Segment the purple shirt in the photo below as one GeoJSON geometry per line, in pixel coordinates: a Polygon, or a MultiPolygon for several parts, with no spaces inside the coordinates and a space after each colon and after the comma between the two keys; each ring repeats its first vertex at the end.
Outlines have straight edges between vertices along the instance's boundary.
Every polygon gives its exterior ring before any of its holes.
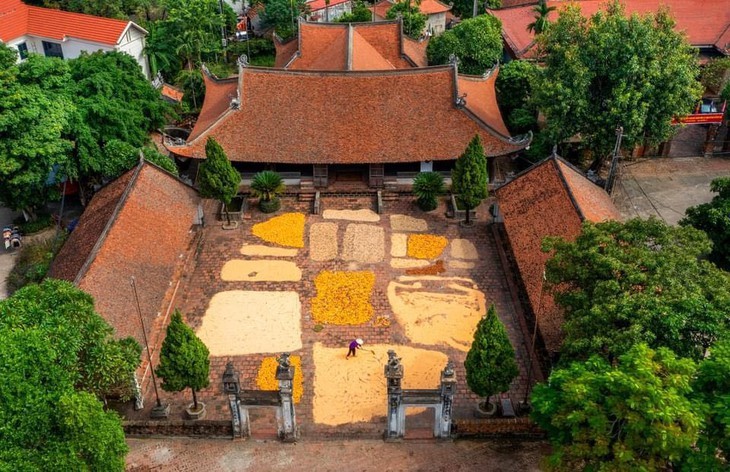
{"type": "Polygon", "coordinates": [[[349,344],[349,348],[352,349],[356,349],[360,347],[356,340],[354,340],[349,344]]]}

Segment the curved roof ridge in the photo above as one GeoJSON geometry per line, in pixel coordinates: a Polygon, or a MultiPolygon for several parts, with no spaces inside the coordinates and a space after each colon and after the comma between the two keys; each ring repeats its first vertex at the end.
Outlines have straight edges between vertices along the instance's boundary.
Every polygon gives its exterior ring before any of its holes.
{"type": "Polygon", "coordinates": [[[452,71],[452,65],[439,65],[401,69],[369,70],[322,70],[300,69],[286,69],[257,66],[249,66],[244,67],[244,70],[266,73],[295,75],[328,76],[377,75],[415,75],[436,72],[440,70],[447,71],[452,71]]]}

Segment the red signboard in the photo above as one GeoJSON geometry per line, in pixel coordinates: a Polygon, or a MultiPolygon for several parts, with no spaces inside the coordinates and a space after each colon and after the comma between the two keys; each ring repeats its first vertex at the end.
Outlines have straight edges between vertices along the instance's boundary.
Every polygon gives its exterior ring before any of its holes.
{"type": "Polygon", "coordinates": [[[694,124],[718,124],[722,123],[724,113],[706,113],[702,114],[698,113],[699,114],[692,114],[682,118],[678,119],[673,119],[672,124],[682,123],[687,125],[694,124]]]}

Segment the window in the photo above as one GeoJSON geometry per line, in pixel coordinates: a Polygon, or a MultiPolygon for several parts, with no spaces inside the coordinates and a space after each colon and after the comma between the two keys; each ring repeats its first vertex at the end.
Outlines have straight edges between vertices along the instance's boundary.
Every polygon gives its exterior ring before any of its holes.
{"type": "Polygon", "coordinates": [[[61,44],[44,41],[42,41],[43,49],[45,57],[53,57],[64,58],[63,54],[61,44]]]}
{"type": "Polygon", "coordinates": [[[28,56],[28,48],[26,42],[21,43],[17,44],[17,47],[19,54],[20,59],[23,60],[27,58],[28,56]]]}

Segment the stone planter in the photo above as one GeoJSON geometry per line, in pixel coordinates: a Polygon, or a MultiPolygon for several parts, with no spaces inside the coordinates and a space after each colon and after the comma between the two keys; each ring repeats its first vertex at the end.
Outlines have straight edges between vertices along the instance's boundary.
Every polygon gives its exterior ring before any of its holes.
{"type": "MultiPolygon", "coordinates": [[[[246,198],[241,195],[236,195],[231,201],[231,203],[228,208],[228,212],[230,216],[231,222],[243,220],[243,215],[246,209],[246,198]]],[[[219,206],[219,208],[217,216],[220,221],[226,221],[226,216],[222,202],[219,206]]]]}
{"type": "MultiPolygon", "coordinates": [[[[466,211],[458,209],[456,201],[456,196],[452,194],[449,201],[448,216],[453,218],[460,219],[466,219],[466,211]]],[[[476,209],[472,209],[470,212],[470,220],[476,220],[476,209]]]]}
{"type": "Polygon", "coordinates": [[[496,416],[497,411],[497,407],[496,403],[488,403],[484,401],[480,401],[475,407],[474,414],[475,418],[492,418],[496,416]]]}
{"type": "Polygon", "coordinates": [[[266,213],[272,213],[278,211],[281,207],[281,202],[280,198],[276,197],[269,201],[259,200],[259,208],[261,212],[266,213]]]}
{"type": "Polygon", "coordinates": [[[198,408],[196,411],[194,408],[194,404],[189,404],[185,411],[188,419],[193,420],[199,420],[204,418],[206,413],[206,408],[205,403],[198,402],[198,408]]]}

